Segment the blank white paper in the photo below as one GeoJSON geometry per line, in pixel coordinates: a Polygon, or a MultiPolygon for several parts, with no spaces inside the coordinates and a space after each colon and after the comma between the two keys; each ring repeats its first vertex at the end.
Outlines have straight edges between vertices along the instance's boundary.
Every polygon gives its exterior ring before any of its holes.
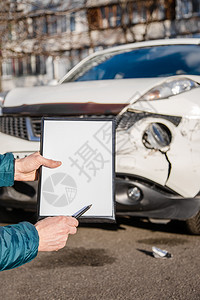
{"type": "Polygon", "coordinates": [[[79,121],[63,120],[44,120],[43,139],[43,156],[47,158],[61,161],[62,165],[55,169],[50,169],[42,166],[42,171],[40,197],[40,205],[39,212],[40,216],[71,215],[86,205],[92,204],[92,207],[83,215],[86,217],[113,217],[113,138],[112,121],[83,120],[79,121]]]}

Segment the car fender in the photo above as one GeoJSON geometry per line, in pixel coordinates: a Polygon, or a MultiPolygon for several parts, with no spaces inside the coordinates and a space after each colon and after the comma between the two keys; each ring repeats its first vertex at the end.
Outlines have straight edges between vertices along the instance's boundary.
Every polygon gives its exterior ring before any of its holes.
{"type": "Polygon", "coordinates": [[[178,127],[173,132],[174,137],[167,153],[168,158],[171,164],[171,169],[169,177],[166,183],[167,186],[175,191],[184,197],[195,197],[200,189],[200,157],[199,153],[200,145],[200,118],[189,118],[185,117],[187,118],[182,118],[182,120],[178,127]]]}

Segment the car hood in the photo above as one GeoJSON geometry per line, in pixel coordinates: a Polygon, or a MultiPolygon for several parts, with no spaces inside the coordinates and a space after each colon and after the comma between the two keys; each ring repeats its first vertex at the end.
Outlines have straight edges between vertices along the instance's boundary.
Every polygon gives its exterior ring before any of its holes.
{"type": "Polygon", "coordinates": [[[161,78],[149,78],[145,79],[132,79],[112,80],[66,83],[55,86],[44,86],[25,88],[16,88],[10,91],[6,96],[3,109],[4,113],[25,113],[32,114],[33,112],[38,113],[40,112],[44,114],[46,112],[55,114],[62,113],[67,110],[68,114],[80,113],[108,113],[110,112],[117,113],[127,104],[136,100],[144,93],[164,79],[161,78]]]}

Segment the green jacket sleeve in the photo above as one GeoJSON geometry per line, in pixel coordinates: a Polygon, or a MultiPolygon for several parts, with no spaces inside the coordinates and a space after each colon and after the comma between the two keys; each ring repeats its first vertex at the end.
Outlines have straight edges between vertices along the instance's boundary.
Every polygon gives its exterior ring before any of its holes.
{"type": "Polygon", "coordinates": [[[0,271],[11,269],[22,265],[29,262],[37,256],[39,243],[39,238],[38,233],[35,227],[31,223],[27,222],[22,222],[15,225],[11,225],[0,227],[0,271]]]}
{"type": "Polygon", "coordinates": [[[0,155],[0,187],[5,186],[12,186],[14,183],[14,157],[12,153],[7,153],[3,155],[0,155]]]}

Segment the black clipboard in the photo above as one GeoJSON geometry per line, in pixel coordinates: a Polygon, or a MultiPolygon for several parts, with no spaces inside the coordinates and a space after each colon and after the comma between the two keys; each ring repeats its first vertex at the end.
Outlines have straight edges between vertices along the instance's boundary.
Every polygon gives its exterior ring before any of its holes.
{"type": "Polygon", "coordinates": [[[42,124],[40,148],[40,152],[43,156],[48,158],[62,161],[62,166],[55,169],[50,169],[43,167],[40,170],[38,193],[38,218],[40,219],[48,216],[67,215],[72,215],[84,206],[92,204],[91,209],[78,219],[82,222],[90,222],[94,223],[101,222],[115,222],[115,214],[116,210],[115,203],[115,118],[99,118],[95,117],[79,118],[64,118],[42,118],[42,124]]]}

